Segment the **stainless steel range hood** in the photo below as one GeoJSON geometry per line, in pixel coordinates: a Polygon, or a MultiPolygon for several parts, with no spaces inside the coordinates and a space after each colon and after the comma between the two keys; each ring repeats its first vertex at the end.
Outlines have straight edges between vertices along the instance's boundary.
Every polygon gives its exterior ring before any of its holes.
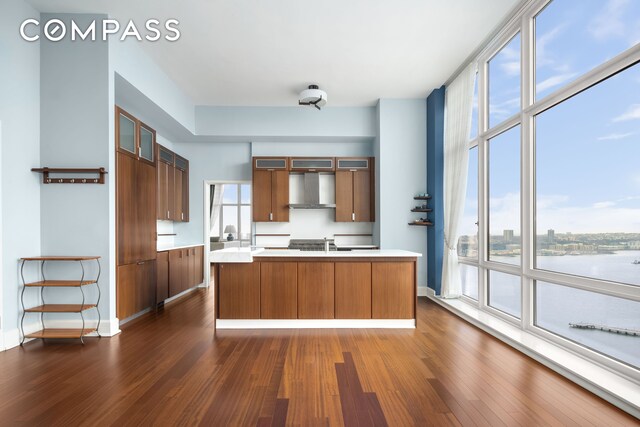
{"type": "Polygon", "coordinates": [[[320,203],[320,186],[319,173],[304,173],[304,203],[297,203],[288,205],[292,209],[336,209],[336,204],[326,204],[320,203]]]}

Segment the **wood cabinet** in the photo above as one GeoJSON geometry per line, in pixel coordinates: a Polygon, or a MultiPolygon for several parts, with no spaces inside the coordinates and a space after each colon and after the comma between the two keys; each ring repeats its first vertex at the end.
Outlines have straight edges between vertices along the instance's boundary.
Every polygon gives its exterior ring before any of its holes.
{"type": "Polygon", "coordinates": [[[224,304],[218,306],[217,312],[220,319],[260,319],[260,263],[251,263],[220,264],[218,273],[219,277],[218,296],[217,301],[224,301],[224,304]]]}
{"type": "Polygon", "coordinates": [[[343,158],[337,159],[336,178],[336,222],[371,222],[375,221],[375,190],[373,168],[373,158],[359,159],[343,158]]]}
{"type": "Polygon", "coordinates": [[[115,123],[116,129],[116,147],[118,152],[144,162],[154,165],[156,150],[155,144],[157,132],[121,108],[116,107],[116,119],[115,123]]]}
{"type": "Polygon", "coordinates": [[[156,262],[156,297],[155,302],[158,303],[162,302],[168,298],[169,298],[169,253],[166,251],[162,252],[158,252],[156,262]]]}
{"type": "Polygon", "coordinates": [[[149,260],[125,265],[117,266],[117,286],[116,290],[117,306],[117,315],[120,320],[125,319],[153,305],[155,299],[156,279],[156,260],[149,260]]]}
{"type": "Polygon", "coordinates": [[[300,158],[290,158],[289,161],[290,171],[295,172],[330,172],[335,171],[335,158],[327,157],[329,158],[320,158],[302,157],[300,158]]]}
{"type": "Polygon", "coordinates": [[[167,275],[168,289],[168,297],[172,297],[180,293],[204,282],[204,251],[202,246],[183,248],[166,251],[168,262],[168,271],[167,275]]]}
{"type": "Polygon", "coordinates": [[[372,317],[378,319],[408,319],[415,318],[416,289],[415,288],[415,262],[377,262],[372,264],[372,317]]]}
{"type": "Polygon", "coordinates": [[[155,177],[156,173],[155,168],[147,163],[143,163],[121,153],[117,153],[117,229],[118,265],[122,265],[145,260],[155,259],[156,251],[156,223],[155,212],[156,198],[155,177]]]}
{"type": "Polygon", "coordinates": [[[273,257],[251,263],[218,264],[216,287],[217,318],[224,319],[415,319],[416,287],[416,261],[409,258],[393,259],[328,259],[316,258],[309,259],[295,258],[280,262],[273,257]]]}
{"type": "Polygon", "coordinates": [[[157,182],[158,201],[156,218],[160,220],[167,220],[181,222],[189,222],[189,164],[188,160],[176,154],[165,147],[158,145],[157,182]]]}
{"type": "MultiPolygon", "coordinates": [[[[297,318],[297,263],[293,262],[260,262],[260,310],[262,319],[293,319],[297,318]]],[[[225,302],[221,300],[220,302],[221,306],[225,302]]]]}
{"type": "Polygon", "coordinates": [[[299,262],[297,268],[298,268],[297,293],[298,319],[334,319],[334,263],[330,262],[299,262]]]}
{"type": "Polygon", "coordinates": [[[337,262],[335,265],[335,319],[368,319],[372,318],[371,302],[372,282],[372,263],[368,262],[337,262]]]}
{"type": "Polygon", "coordinates": [[[173,152],[158,144],[157,166],[157,191],[158,195],[157,206],[157,219],[162,220],[175,220],[174,189],[174,169],[175,155],[173,152]]]}
{"type": "Polygon", "coordinates": [[[155,156],[155,131],[128,113],[116,107],[116,247],[116,255],[117,311],[119,318],[123,319],[152,306],[155,299],[156,289],[156,214],[157,198],[155,156]]]}
{"type": "Polygon", "coordinates": [[[253,204],[252,206],[254,222],[289,222],[289,172],[286,170],[268,170],[254,169],[253,174],[253,183],[252,187],[253,195],[253,204]]]}

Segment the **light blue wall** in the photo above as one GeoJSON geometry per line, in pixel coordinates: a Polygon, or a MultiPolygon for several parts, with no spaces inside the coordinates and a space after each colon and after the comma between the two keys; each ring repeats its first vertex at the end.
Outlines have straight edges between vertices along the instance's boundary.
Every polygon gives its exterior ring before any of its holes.
{"type": "Polygon", "coordinates": [[[177,234],[176,242],[185,244],[202,243],[204,239],[204,180],[225,181],[251,181],[251,147],[249,143],[231,142],[233,143],[175,143],[172,150],[189,160],[189,184],[190,200],[189,207],[190,223],[174,223],[174,230],[177,234]]]}
{"type": "MultiPolygon", "coordinates": [[[[41,141],[40,154],[42,166],[87,168],[104,167],[112,174],[116,171],[109,169],[109,127],[108,44],[102,41],[77,43],[66,39],[55,43],[44,39],[41,43],[41,60],[42,72],[40,77],[41,91],[41,141]]],[[[103,185],[43,185],[41,191],[41,253],[56,255],[80,254],[101,256],[104,267],[101,278],[103,293],[100,308],[103,318],[107,318],[111,301],[109,294],[110,272],[107,266],[113,261],[109,249],[109,235],[116,232],[109,224],[111,182],[103,185]]],[[[60,19],[70,26],[71,17],[84,29],[92,20],[104,17],[95,15],[54,15],[42,14],[42,20],[60,19]]],[[[75,289],[50,292],[47,300],[54,303],[68,301],[80,302],[80,293],[75,289]]],[[[67,269],[59,273],[69,278],[68,265],[53,266],[49,270],[52,278],[56,270],[67,269]]],[[[51,315],[51,320],[80,320],[78,315],[51,315]]],[[[93,287],[87,287],[89,297],[93,302],[97,296],[93,287]]],[[[98,270],[91,268],[87,273],[96,275],[98,270]]],[[[80,274],[80,269],[75,265],[75,274],[80,274]]],[[[95,316],[95,312],[89,312],[89,316],[95,316]]]]}
{"type": "Polygon", "coordinates": [[[262,142],[256,142],[252,143],[252,156],[324,156],[347,157],[353,157],[364,156],[369,157],[373,156],[373,142],[360,142],[346,141],[344,142],[325,142],[321,143],[303,142],[288,142],[284,143],[262,142]]]}
{"type": "Polygon", "coordinates": [[[379,114],[379,140],[376,145],[379,179],[377,183],[380,202],[378,206],[379,242],[382,249],[405,249],[423,254],[418,263],[418,286],[426,287],[426,250],[427,227],[409,227],[408,223],[418,218],[421,214],[410,213],[411,208],[417,203],[412,199],[415,195],[426,191],[426,103],[424,99],[381,99],[378,104],[379,114]]]}
{"type": "Polygon", "coordinates": [[[174,230],[177,234],[176,241],[188,244],[204,241],[204,181],[250,181],[252,176],[251,161],[251,156],[272,155],[289,155],[312,156],[316,155],[337,156],[369,156],[373,154],[371,142],[351,142],[335,143],[331,142],[315,143],[302,142],[298,143],[241,143],[237,142],[223,143],[173,143],[173,150],[190,161],[190,223],[174,223],[174,230]]]}
{"type": "Polygon", "coordinates": [[[130,39],[122,42],[114,38],[109,44],[109,59],[112,70],[123,78],[163,110],[183,127],[194,133],[196,128],[195,124],[194,103],[156,64],[142,49],[138,41],[130,39]]]}
{"type": "Polygon", "coordinates": [[[40,135],[40,65],[39,42],[29,43],[20,38],[18,29],[21,22],[28,18],[39,18],[39,13],[22,1],[1,1],[0,6],[0,88],[1,156],[0,172],[2,207],[2,275],[0,285],[2,296],[2,331],[4,335],[4,346],[9,347],[18,344],[18,321],[19,293],[18,258],[28,256],[40,255],[40,176],[29,170],[40,165],[39,139],[40,135]]]}
{"type": "Polygon", "coordinates": [[[221,107],[199,106],[196,109],[196,130],[198,135],[211,135],[223,137],[240,137],[245,138],[249,141],[265,141],[281,142],[287,140],[294,142],[318,142],[324,140],[370,140],[376,136],[375,107],[328,107],[320,111],[312,108],[292,107],[221,107]]]}

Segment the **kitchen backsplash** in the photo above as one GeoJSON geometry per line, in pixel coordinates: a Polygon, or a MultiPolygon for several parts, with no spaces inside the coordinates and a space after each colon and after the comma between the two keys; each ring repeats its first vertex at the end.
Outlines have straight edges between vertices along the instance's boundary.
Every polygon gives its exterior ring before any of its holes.
{"type": "Polygon", "coordinates": [[[336,245],[372,245],[373,223],[335,222],[335,209],[320,209],[318,210],[291,210],[289,223],[255,223],[256,245],[272,247],[284,247],[288,245],[289,239],[336,238],[336,245]],[[262,234],[290,234],[290,236],[259,236],[262,234]],[[356,234],[365,236],[340,236],[346,234],[356,234]]]}

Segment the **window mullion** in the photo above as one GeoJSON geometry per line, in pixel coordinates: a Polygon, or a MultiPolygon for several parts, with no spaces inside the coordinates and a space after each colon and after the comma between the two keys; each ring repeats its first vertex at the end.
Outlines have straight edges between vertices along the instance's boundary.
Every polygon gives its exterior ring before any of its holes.
{"type": "Polygon", "coordinates": [[[487,62],[482,61],[478,67],[478,120],[479,126],[478,149],[478,187],[477,191],[478,197],[478,261],[479,265],[478,272],[478,305],[481,310],[487,305],[487,297],[486,274],[483,264],[487,258],[488,243],[487,232],[488,228],[487,211],[487,167],[486,138],[482,136],[486,131],[487,125],[487,84],[488,80],[487,69],[487,62]]]}
{"type": "Polygon", "coordinates": [[[529,117],[524,111],[533,101],[534,71],[534,36],[533,19],[526,14],[522,16],[521,35],[521,93],[522,107],[520,116],[521,130],[521,160],[520,164],[521,176],[521,186],[520,190],[521,200],[520,208],[521,224],[521,305],[521,328],[526,329],[533,324],[534,317],[533,282],[524,273],[530,269],[533,258],[532,253],[535,249],[532,244],[535,237],[532,206],[533,202],[532,181],[532,164],[531,160],[533,156],[531,133],[532,129],[529,117]]]}

